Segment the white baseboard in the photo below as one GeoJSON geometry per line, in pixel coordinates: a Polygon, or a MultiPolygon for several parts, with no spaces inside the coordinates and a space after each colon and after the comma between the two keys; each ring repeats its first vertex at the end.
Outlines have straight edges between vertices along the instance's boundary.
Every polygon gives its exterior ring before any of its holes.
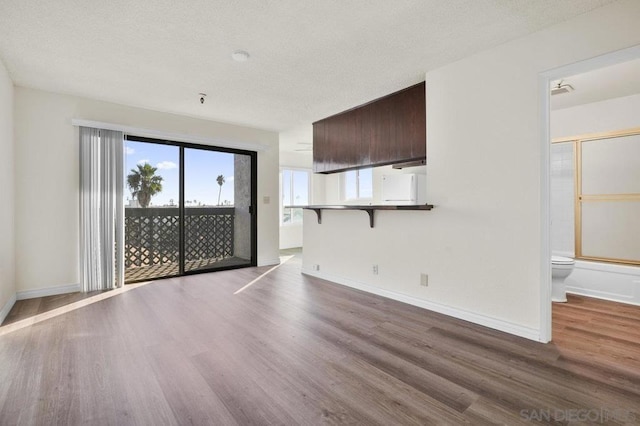
{"type": "Polygon", "coordinates": [[[574,269],[565,282],[567,292],[575,294],[628,304],[640,305],[640,267],[627,265],[609,264],[606,263],[576,260],[574,269]]]}
{"type": "Polygon", "coordinates": [[[280,263],[280,258],[278,257],[279,258],[269,259],[259,259],[258,262],[257,266],[259,267],[264,266],[271,266],[276,265],[280,263]]]}
{"type": "Polygon", "coordinates": [[[22,300],[55,295],[77,292],[81,291],[81,287],[80,284],[72,284],[70,285],[59,286],[17,292],[16,299],[18,300],[22,300]]]}
{"type": "Polygon", "coordinates": [[[590,290],[588,290],[568,288],[566,292],[569,294],[588,297],[614,302],[640,306],[640,302],[630,299],[622,297],[618,295],[613,295],[606,293],[590,290]]]}
{"type": "Polygon", "coordinates": [[[443,314],[490,328],[539,342],[541,339],[540,330],[535,329],[523,326],[499,319],[456,308],[446,305],[383,289],[349,279],[303,268],[302,273],[308,275],[336,283],[405,303],[443,314]]]}
{"type": "Polygon", "coordinates": [[[16,298],[16,294],[13,294],[5,304],[0,311],[0,324],[2,324],[14,305],[17,299],[16,298]]]}

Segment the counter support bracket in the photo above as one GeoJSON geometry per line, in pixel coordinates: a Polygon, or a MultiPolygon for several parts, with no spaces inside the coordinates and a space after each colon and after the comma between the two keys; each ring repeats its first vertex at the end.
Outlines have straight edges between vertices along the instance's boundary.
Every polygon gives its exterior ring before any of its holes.
{"type": "Polygon", "coordinates": [[[330,205],[298,206],[284,206],[288,208],[301,208],[314,211],[317,216],[317,223],[322,224],[322,210],[358,210],[365,211],[369,217],[370,228],[374,228],[374,218],[376,210],[401,210],[414,211],[421,210],[426,211],[430,210],[435,206],[427,204],[421,205],[344,205],[334,206],[330,205]]]}
{"type": "Polygon", "coordinates": [[[322,223],[322,209],[318,208],[310,208],[310,210],[312,210],[316,213],[317,217],[317,223],[320,224],[322,223]]]}
{"type": "Polygon", "coordinates": [[[374,228],[374,214],[375,210],[373,209],[364,209],[368,214],[369,216],[370,228],[374,228]]]}

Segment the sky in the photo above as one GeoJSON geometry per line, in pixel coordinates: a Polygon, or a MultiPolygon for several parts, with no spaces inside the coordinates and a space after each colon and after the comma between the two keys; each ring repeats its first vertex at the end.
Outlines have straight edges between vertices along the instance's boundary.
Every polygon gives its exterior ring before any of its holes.
{"type": "MultiPolygon", "coordinates": [[[[218,206],[218,194],[221,188],[216,181],[217,175],[223,175],[225,179],[220,195],[220,203],[233,205],[234,199],[234,154],[221,152],[185,148],[185,196],[186,206],[206,205],[211,206],[218,206]]],[[[168,145],[139,142],[125,140],[125,185],[127,175],[140,164],[148,163],[157,168],[156,174],[163,177],[163,191],[151,198],[151,206],[161,206],[173,204],[177,205],[179,198],[179,147],[168,145]]],[[[129,188],[125,187],[125,206],[132,197],[129,188]]]]}

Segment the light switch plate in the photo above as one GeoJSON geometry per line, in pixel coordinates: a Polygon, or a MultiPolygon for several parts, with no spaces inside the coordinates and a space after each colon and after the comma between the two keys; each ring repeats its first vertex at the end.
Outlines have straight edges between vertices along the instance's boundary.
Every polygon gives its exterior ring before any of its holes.
{"type": "Polygon", "coordinates": [[[428,274],[424,273],[421,273],[420,280],[420,285],[423,286],[427,287],[428,285],[428,274]]]}
{"type": "Polygon", "coordinates": [[[263,196],[263,203],[265,204],[269,204],[270,202],[270,196],[263,196]]]}

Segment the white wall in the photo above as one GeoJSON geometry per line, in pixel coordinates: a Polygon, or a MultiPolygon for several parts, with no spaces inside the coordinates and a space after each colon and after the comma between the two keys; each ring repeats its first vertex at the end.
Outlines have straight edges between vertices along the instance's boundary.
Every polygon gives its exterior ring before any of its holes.
{"type": "Polygon", "coordinates": [[[280,237],[280,244],[279,248],[282,249],[299,248],[303,246],[303,223],[295,224],[281,226],[279,235],[280,237]]]}
{"type": "Polygon", "coordinates": [[[640,127],[640,118],[637,113],[640,109],[640,94],[627,96],[563,109],[551,111],[550,118],[550,130],[552,138],[569,137],[593,133],[599,133],[640,127]]]}
{"type": "MultiPolygon", "coordinates": [[[[312,170],[313,166],[312,151],[291,151],[290,147],[295,147],[298,142],[306,144],[312,143],[313,137],[311,124],[290,129],[279,134],[279,143],[290,148],[286,150],[280,151],[280,168],[289,168],[296,169],[300,168],[312,170]]],[[[287,225],[280,226],[280,249],[303,247],[303,223],[296,223],[287,225]]],[[[325,179],[324,175],[316,174],[312,174],[311,181],[310,202],[313,204],[324,204],[325,200],[325,188],[324,183],[325,179]]],[[[311,145],[298,145],[304,148],[311,145]]]]}
{"type": "Polygon", "coordinates": [[[545,339],[541,319],[541,283],[549,284],[549,277],[541,277],[542,254],[541,175],[542,137],[539,76],[543,72],[640,43],[640,1],[621,1],[536,33],[464,59],[426,74],[427,108],[427,200],[436,206],[432,212],[378,212],[374,229],[369,228],[365,212],[329,212],[324,214],[322,225],[315,224],[313,211],[305,214],[303,270],[313,273],[312,265],[320,265],[319,275],[347,284],[367,289],[534,339],[545,339]],[[421,271],[429,275],[429,287],[419,286],[421,271]],[[372,275],[372,263],[379,264],[379,275],[372,275]]]}
{"type": "Polygon", "coordinates": [[[15,272],[14,201],[14,147],[13,124],[14,87],[5,67],[0,60],[0,324],[15,300],[16,289],[15,284],[15,272]]]}
{"type": "Polygon", "coordinates": [[[251,142],[269,145],[270,149],[258,153],[258,264],[278,263],[278,133],[202,120],[103,102],[18,87],[15,91],[15,130],[16,150],[15,154],[16,204],[16,279],[18,293],[53,287],[75,285],[79,282],[78,264],[79,208],[78,130],[70,124],[73,118],[119,124],[140,128],[232,141],[251,142]],[[264,204],[264,196],[271,198],[269,204],[264,204]]]}

